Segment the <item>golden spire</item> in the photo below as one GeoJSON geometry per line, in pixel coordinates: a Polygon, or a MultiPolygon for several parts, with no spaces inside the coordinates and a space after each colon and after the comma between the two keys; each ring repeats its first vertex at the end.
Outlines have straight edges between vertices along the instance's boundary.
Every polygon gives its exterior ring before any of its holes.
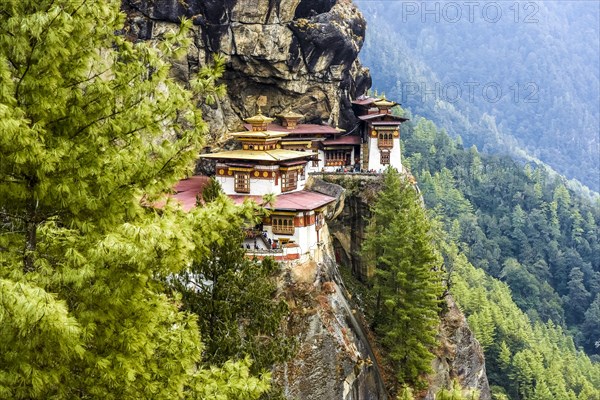
{"type": "Polygon", "coordinates": [[[381,100],[377,101],[376,100],[373,104],[377,107],[381,109],[388,109],[398,105],[398,103],[391,101],[387,100],[384,95],[381,100]]]}
{"type": "Polygon", "coordinates": [[[288,129],[295,129],[297,125],[298,121],[304,117],[304,115],[294,112],[288,109],[288,110],[277,115],[279,117],[282,119],[282,126],[287,128],[288,129]]]}
{"type": "Polygon", "coordinates": [[[259,113],[256,115],[245,119],[244,121],[248,123],[252,126],[252,131],[266,131],[267,129],[268,124],[272,122],[274,118],[267,117],[262,114],[259,109],[259,113]]]}
{"type": "Polygon", "coordinates": [[[298,120],[304,117],[304,115],[294,112],[288,109],[288,110],[281,113],[275,116],[285,119],[298,119],[298,120]]]}

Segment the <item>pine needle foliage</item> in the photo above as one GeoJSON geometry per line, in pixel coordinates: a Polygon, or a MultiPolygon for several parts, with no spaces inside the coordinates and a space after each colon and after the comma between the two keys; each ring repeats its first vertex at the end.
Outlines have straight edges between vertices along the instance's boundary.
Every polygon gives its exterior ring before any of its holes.
{"type": "Polygon", "coordinates": [[[268,388],[268,379],[249,376],[250,361],[224,364],[223,368],[199,369],[202,348],[195,316],[179,310],[177,299],[165,294],[164,277],[181,272],[195,253],[206,250],[205,238],[197,235],[199,224],[208,237],[215,237],[229,218],[210,209],[184,214],[167,204],[161,211],[149,206],[190,170],[206,129],[195,104],[209,94],[213,100],[224,89],[216,83],[219,67],[191,84],[205,91],[194,94],[170,78],[170,66],[164,59],[180,56],[186,50],[188,21],[165,35],[161,44],[132,43],[114,33],[123,28],[124,17],[119,11],[120,1],[52,0],[4,0],[0,2],[0,398],[23,399],[99,398],[103,399],[256,398],[268,388]]]}
{"type": "Polygon", "coordinates": [[[270,370],[275,363],[289,360],[295,347],[293,338],[286,337],[282,324],[289,313],[287,303],[281,298],[276,298],[277,288],[275,278],[279,271],[279,265],[271,257],[260,260],[247,258],[243,244],[245,237],[244,226],[254,219],[242,209],[235,207],[230,199],[223,195],[212,195],[208,196],[214,199],[205,206],[228,216],[228,224],[219,230],[219,235],[212,240],[204,240],[208,247],[208,251],[195,252],[190,267],[185,269],[172,283],[172,287],[181,294],[184,308],[197,315],[204,347],[203,352],[203,363],[207,365],[222,365],[229,360],[249,357],[253,362],[251,371],[257,374],[270,370]]]}
{"type": "Polygon", "coordinates": [[[430,350],[435,346],[439,309],[439,297],[442,293],[441,276],[438,270],[441,263],[439,257],[434,249],[428,220],[417,191],[393,169],[388,169],[384,175],[384,187],[372,209],[372,216],[363,249],[365,254],[376,266],[374,289],[378,296],[373,325],[396,369],[399,383],[420,384],[420,376],[429,371],[433,356],[430,350]]]}
{"type": "Polygon", "coordinates": [[[435,400],[478,400],[480,396],[478,391],[474,390],[464,390],[461,386],[457,379],[453,379],[452,383],[450,388],[443,388],[438,391],[435,395],[435,400]]]}

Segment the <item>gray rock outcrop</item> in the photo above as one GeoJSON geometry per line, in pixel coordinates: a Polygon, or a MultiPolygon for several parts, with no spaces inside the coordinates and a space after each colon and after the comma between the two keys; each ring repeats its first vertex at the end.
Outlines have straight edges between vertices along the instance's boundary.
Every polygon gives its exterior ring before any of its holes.
{"type": "MultiPolygon", "coordinates": [[[[287,269],[287,282],[284,288],[288,302],[292,311],[292,315],[287,324],[288,334],[298,338],[298,350],[294,359],[277,366],[274,372],[275,381],[282,387],[286,398],[308,400],[387,400],[389,397],[359,312],[350,306],[349,297],[335,263],[330,257],[326,256],[323,263],[307,262],[287,269]]],[[[331,248],[325,252],[330,255],[331,248]]]]}
{"type": "Polygon", "coordinates": [[[175,73],[181,80],[188,80],[202,66],[210,63],[214,54],[223,55],[226,61],[226,70],[223,81],[228,87],[228,95],[212,106],[203,106],[204,115],[210,126],[210,142],[220,141],[228,130],[241,129],[242,119],[257,112],[256,99],[260,96],[267,96],[267,105],[262,108],[262,112],[272,116],[289,108],[306,115],[306,121],[351,127],[355,122],[350,103],[351,98],[364,92],[371,82],[368,71],[359,64],[357,57],[362,45],[366,27],[365,20],[353,3],[346,0],[147,0],[123,0],[123,9],[128,15],[127,34],[134,40],[154,40],[184,17],[192,19],[194,26],[192,31],[194,45],[186,59],[175,63],[175,73]]]}
{"type": "Polygon", "coordinates": [[[487,379],[483,349],[475,337],[468,325],[465,317],[456,304],[452,296],[448,295],[446,299],[447,310],[442,317],[438,337],[440,345],[432,365],[434,372],[430,377],[429,389],[426,400],[435,400],[434,394],[443,387],[452,387],[452,379],[457,379],[463,388],[476,389],[480,394],[479,400],[491,400],[491,394],[489,384],[487,379]]]}

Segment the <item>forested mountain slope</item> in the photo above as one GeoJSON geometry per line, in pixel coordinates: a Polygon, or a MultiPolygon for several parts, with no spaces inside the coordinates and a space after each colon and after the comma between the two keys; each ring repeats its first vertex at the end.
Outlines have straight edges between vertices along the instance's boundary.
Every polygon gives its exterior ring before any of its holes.
{"type": "Polygon", "coordinates": [[[600,322],[600,245],[599,238],[600,204],[582,198],[565,187],[563,179],[551,178],[543,168],[523,167],[507,157],[480,155],[474,147],[467,150],[428,120],[418,117],[404,127],[405,162],[418,179],[426,204],[440,220],[439,238],[450,280],[450,288],[469,317],[469,321],[486,352],[486,361],[490,384],[503,387],[511,399],[592,399],[598,396],[600,322]],[[585,349],[595,362],[578,349],[585,349]]]}
{"type": "Polygon", "coordinates": [[[358,1],[359,6],[367,19],[369,30],[361,56],[363,63],[371,69],[374,87],[385,91],[388,97],[399,100],[415,113],[430,118],[454,136],[461,135],[467,145],[474,145],[487,152],[509,153],[522,159],[539,159],[567,177],[575,178],[597,192],[600,188],[599,106],[600,102],[599,81],[599,4],[595,2],[576,2],[474,3],[468,7],[464,3],[441,2],[431,3],[358,1]]]}
{"type": "Polygon", "coordinates": [[[427,205],[437,211],[450,235],[473,265],[508,283],[517,304],[535,321],[549,321],[571,328],[578,342],[592,355],[600,351],[593,343],[600,338],[597,324],[598,316],[593,314],[600,300],[600,248],[599,235],[600,207],[568,190],[561,179],[551,178],[543,168],[523,167],[507,157],[480,155],[474,147],[466,151],[443,131],[438,131],[433,123],[419,117],[404,131],[406,162],[418,178],[427,205]]]}

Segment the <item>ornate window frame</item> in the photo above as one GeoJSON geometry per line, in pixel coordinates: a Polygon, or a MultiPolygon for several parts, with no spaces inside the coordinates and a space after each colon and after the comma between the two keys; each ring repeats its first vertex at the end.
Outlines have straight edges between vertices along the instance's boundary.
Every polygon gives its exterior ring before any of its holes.
{"type": "Polygon", "coordinates": [[[295,233],[294,216],[285,216],[275,215],[271,216],[271,220],[272,232],[275,234],[293,235],[295,233]]]}
{"type": "Polygon", "coordinates": [[[234,188],[235,192],[240,193],[250,193],[250,173],[248,172],[235,172],[234,175],[234,188]]]}

